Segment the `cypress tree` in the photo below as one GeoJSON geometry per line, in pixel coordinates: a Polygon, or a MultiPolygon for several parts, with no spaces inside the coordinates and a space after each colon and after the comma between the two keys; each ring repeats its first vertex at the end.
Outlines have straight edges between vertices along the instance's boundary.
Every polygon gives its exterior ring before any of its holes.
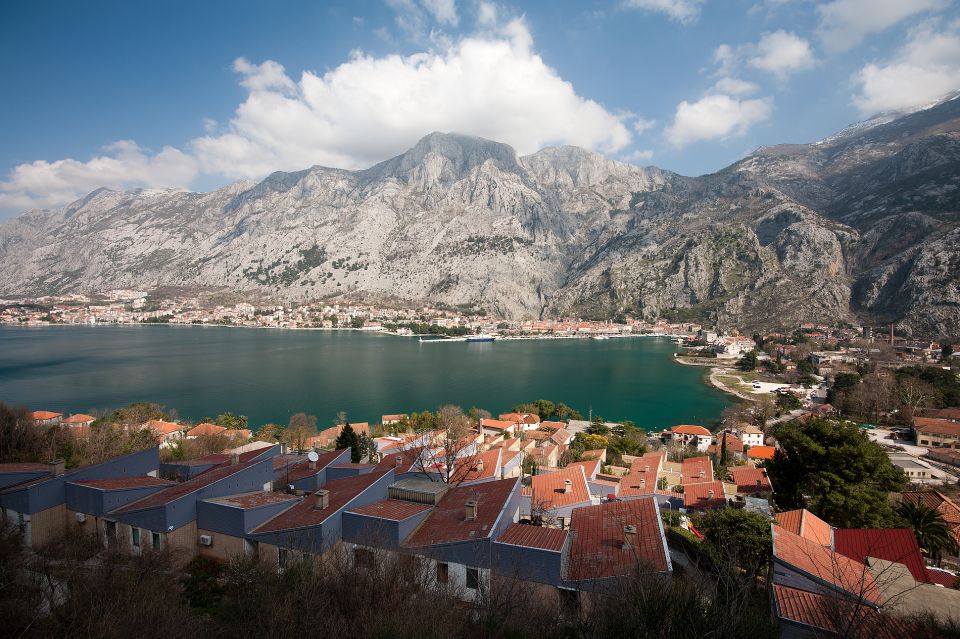
{"type": "Polygon", "coordinates": [[[344,426],[335,443],[335,449],[351,448],[351,461],[358,464],[362,456],[360,448],[360,442],[356,432],[352,428],[349,422],[345,422],[344,426]]]}

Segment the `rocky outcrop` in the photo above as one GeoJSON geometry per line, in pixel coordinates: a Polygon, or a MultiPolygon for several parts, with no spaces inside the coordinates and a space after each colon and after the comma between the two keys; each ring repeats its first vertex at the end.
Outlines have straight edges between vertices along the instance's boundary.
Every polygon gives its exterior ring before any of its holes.
{"type": "Polygon", "coordinates": [[[555,315],[669,317],[751,328],[778,328],[800,322],[863,318],[933,335],[960,335],[960,219],[960,100],[949,100],[918,113],[884,116],[815,144],[766,147],[716,174],[693,178],[617,162],[575,147],[555,147],[521,158],[506,144],[453,134],[431,133],[406,153],[360,172],[316,167],[293,173],[275,173],[258,183],[240,182],[206,194],[175,190],[97,191],[61,210],[28,212],[0,226],[0,293],[19,295],[101,290],[118,287],[222,287],[251,294],[307,299],[348,293],[470,305],[510,318],[555,315]]]}

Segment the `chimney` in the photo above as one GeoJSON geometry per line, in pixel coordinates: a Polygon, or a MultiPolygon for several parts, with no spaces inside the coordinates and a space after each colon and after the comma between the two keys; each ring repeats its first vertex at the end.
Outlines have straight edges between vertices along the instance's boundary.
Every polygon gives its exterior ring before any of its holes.
{"type": "Polygon", "coordinates": [[[320,489],[314,493],[317,498],[314,505],[314,510],[322,510],[326,509],[329,505],[329,497],[330,491],[325,489],[320,489]]]}
{"type": "Polygon", "coordinates": [[[240,463],[239,458],[239,454],[237,453],[232,453],[230,457],[230,465],[233,466],[237,465],[240,463]]]}
{"type": "Polygon", "coordinates": [[[465,502],[465,521],[474,521],[477,517],[478,505],[478,501],[472,497],[465,502]]]}
{"type": "Polygon", "coordinates": [[[65,474],[65,460],[61,459],[56,459],[48,463],[51,467],[52,472],[54,476],[59,476],[65,474]]]}
{"type": "Polygon", "coordinates": [[[710,490],[709,492],[708,490],[708,499],[713,499],[715,494],[714,490],[710,490]]]}
{"type": "Polygon", "coordinates": [[[639,483],[640,487],[644,487],[645,485],[645,478],[640,478],[639,483]]]}
{"type": "Polygon", "coordinates": [[[315,470],[316,468],[316,462],[315,462],[311,460],[311,461],[308,462],[308,466],[310,470],[315,470]]]}
{"type": "Polygon", "coordinates": [[[623,526],[624,539],[622,548],[625,550],[630,550],[636,547],[637,529],[635,525],[629,524],[623,526]]]}
{"type": "Polygon", "coordinates": [[[650,467],[649,465],[645,465],[644,468],[644,472],[648,472],[650,471],[650,467]]]}
{"type": "Polygon", "coordinates": [[[569,478],[564,480],[564,485],[563,492],[564,494],[568,494],[572,492],[572,482],[569,478]]]}
{"type": "Polygon", "coordinates": [[[400,468],[403,464],[403,456],[398,454],[395,458],[395,466],[400,468]]]}
{"type": "Polygon", "coordinates": [[[701,469],[699,472],[699,478],[703,478],[705,475],[705,471],[701,469]]]}
{"type": "Polygon", "coordinates": [[[482,472],[484,468],[484,464],[483,459],[477,459],[474,463],[472,469],[475,471],[482,472]]]}

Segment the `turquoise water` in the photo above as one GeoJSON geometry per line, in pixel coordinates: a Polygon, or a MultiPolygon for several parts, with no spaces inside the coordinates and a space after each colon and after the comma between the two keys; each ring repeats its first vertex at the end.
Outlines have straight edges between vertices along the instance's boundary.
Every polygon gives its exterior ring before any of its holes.
{"type": "Polygon", "coordinates": [[[248,415],[253,426],[269,422],[286,423],[291,414],[302,411],[316,415],[321,426],[333,423],[337,411],[346,411],[350,421],[379,422],[380,415],[434,409],[445,403],[482,407],[497,415],[518,403],[543,398],[566,403],[586,415],[590,409],[608,419],[629,419],[644,428],[659,428],[681,423],[713,424],[730,402],[723,394],[703,383],[704,370],[671,362],[674,345],[664,338],[646,338],[500,341],[493,343],[420,344],[416,339],[352,331],[305,331],[183,326],[108,326],[104,327],[0,327],[0,401],[67,413],[110,409],[136,401],[152,401],[176,410],[181,418],[196,419],[228,411],[248,415]]]}

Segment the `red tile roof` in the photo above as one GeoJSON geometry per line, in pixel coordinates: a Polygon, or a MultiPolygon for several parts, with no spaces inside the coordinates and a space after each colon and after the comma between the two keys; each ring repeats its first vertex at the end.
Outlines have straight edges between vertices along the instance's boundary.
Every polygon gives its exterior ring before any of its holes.
{"type": "Polygon", "coordinates": [[[257,492],[247,493],[225,497],[212,499],[208,501],[244,509],[249,509],[271,504],[290,502],[291,504],[301,499],[301,497],[285,493],[266,491],[259,491],[257,492]]]}
{"type": "Polygon", "coordinates": [[[960,407],[948,407],[946,408],[930,411],[929,412],[930,416],[945,419],[960,421],[960,407]]]}
{"type": "Polygon", "coordinates": [[[934,418],[914,417],[914,428],[919,433],[935,435],[960,435],[960,422],[950,421],[946,419],[934,418]]]}
{"type": "Polygon", "coordinates": [[[881,603],[881,597],[872,574],[867,567],[827,548],[778,526],[773,526],[773,556],[778,560],[826,583],[838,589],[877,604],[881,603]]]}
{"type": "Polygon", "coordinates": [[[777,524],[793,533],[801,536],[823,546],[832,547],[832,528],[828,523],[805,509],[794,510],[777,513],[775,517],[777,524]]]}
{"type": "Polygon", "coordinates": [[[726,498],[724,492],[723,484],[720,480],[702,483],[688,484],[683,485],[684,489],[683,496],[685,508],[690,509],[719,507],[726,504],[726,498]]]}
{"type": "Polygon", "coordinates": [[[481,419],[481,427],[496,430],[505,430],[514,428],[516,425],[514,422],[490,419],[481,419]]]}
{"type": "Polygon", "coordinates": [[[206,423],[202,423],[189,430],[186,434],[189,436],[203,436],[220,434],[227,430],[225,427],[208,422],[206,423]]]}
{"type": "Polygon", "coordinates": [[[770,491],[772,487],[765,469],[758,468],[747,466],[731,467],[729,471],[732,480],[737,486],[738,493],[747,494],[770,491]]]}
{"type": "Polygon", "coordinates": [[[538,415],[527,413],[508,413],[504,414],[498,415],[499,420],[514,423],[531,425],[540,423],[541,421],[538,415]]]}
{"type": "Polygon", "coordinates": [[[863,564],[868,556],[904,564],[916,581],[923,582],[928,581],[927,569],[912,529],[836,529],[833,535],[835,551],[863,564]]]}
{"type": "Polygon", "coordinates": [[[95,421],[96,418],[90,415],[84,414],[74,414],[69,417],[63,420],[62,423],[67,425],[76,424],[86,424],[95,421]]]}
{"type": "Polygon", "coordinates": [[[630,499],[574,509],[570,527],[571,539],[569,559],[566,569],[566,577],[571,580],[583,580],[607,578],[631,574],[639,567],[648,566],[659,572],[669,570],[665,544],[660,525],[660,516],[653,498],[630,499]],[[636,529],[636,545],[631,548],[624,548],[624,527],[628,524],[634,525],[636,529]]]}
{"type": "Polygon", "coordinates": [[[131,477],[112,478],[95,480],[80,480],[69,482],[76,484],[104,490],[114,490],[131,489],[147,487],[158,487],[175,485],[175,482],[161,479],[150,476],[135,476],[131,477]]]}
{"type": "Polygon", "coordinates": [[[63,414],[49,411],[34,411],[30,413],[31,419],[36,420],[48,420],[53,419],[58,417],[62,417],[63,414]]]}
{"type": "Polygon", "coordinates": [[[845,602],[837,598],[793,588],[776,583],[773,587],[774,604],[779,618],[823,631],[831,636],[854,627],[865,634],[861,636],[869,636],[877,639],[895,637],[909,636],[909,634],[888,616],[881,617],[875,609],[861,603],[845,602]],[[850,621],[842,621],[838,618],[841,607],[844,616],[850,621]],[[890,628],[889,623],[895,623],[896,627],[890,628]],[[883,624],[887,631],[878,624],[883,624]]]}
{"type": "Polygon", "coordinates": [[[327,482],[323,489],[329,490],[328,506],[322,510],[315,510],[314,506],[318,498],[314,492],[306,495],[303,501],[261,525],[253,532],[258,533],[274,532],[316,526],[322,523],[335,512],[342,508],[391,471],[390,467],[368,473],[327,482]]]}
{"type": "Polygon", "coordinates": [[[369,505],[350,509],[348,512],[394,521],[403,521],[415,515],[431,510],[434,506],[427,504],[423,504],[395,499],[386,499],[369,505]]]}
{"type": "Polygon", "coordinates": [[[580,504],[590,503],[591,497],[582,465],[571,465],[555,472],[536,475],[531,479],[532,497],[535,504],[539,504],[549,510],[580,504]],[[567,479],[571,482],[569,493],[564,493],[567,479]]]}
{"type": "Polygon", "coordinates": [[[630,472],[620,480],[620,488],[617,496],[626,497],[649,495],[654,494],[658,480],[657,476],[662,463],[663,457],[657,453],[648,453],[632,461],[630,472]]]}
{"type": "Polygon", "coordinates": [[[565,429],[566,425],[564,422],[550,421],[543,421],[539,423],[539,428],[544,429],[556,430],[565,429]]]}
{"type": "Polygon", "coordinates": [[[450,483],[454,485],[479,481],[499,476],[502,452],[502,448],[494,448],[481,454],[467,457],[457,461],[454,471],[450,478],[450,483]]]}
{"type": "Polygon", "coordinates": [[[250,467],[256,462],[242,462],[235,465],[218,466],[200,474],[192,479],[170,486],[151,495],[121,507],[113,512],[120,513],[133,512],[162,506],[184,496],[197,491],[209,485],[250,467]]]}
{"type": "Polygon", "coordinates": [[[40,471],[53,472],[53,465],[45,463],[2,463],[0,466],[0,473],[9,473],[32,472],[40,471]]]}
{"type": "Polygon", "coordinates": [[[676,434],[687,435],[711,436],[711,432],[707,428],[697,425],[677,425],[672,428],[671,432],[676,434]]]}
{"type": "Polygon", "coordinates": [[[957,582],[958,577],[955,575],[946,571],[928,567],[927,572],[928,581],[931,583],[938,584],[949,588],[953,588],[957,582]]]}
{"type": "Polygon", "coordinates": [[[516,478],[508,479],[451,488],[443,497],[435,510],[417,530],[404,542],[406,546],[416,547],[486,538],[492,534],[495,523],[499,518],[519,482],[516,478]],[[478,503],[476,519],[465,520],[465,504],[468,499],[476,499],[478,503]]]}
{"type": "Polygon", "coordinates": [[[771,446],[751,446],[747,452],[747,456],[754,459],[762,459],[764,460],[773,459],[775,451],[775,448],[771,446]]]}
{"type": "Polygon", "coordinates": [[[687,458],[682,461],[681,469],[682,477],[681,484],[710,482],[714,480],[713,470],[713,466],[709,457],[703,456],[698,457],[687,458]]]}
{"type": "Polygon", "coordinates": [[[582,467],[588,480],[592,479],[595,475],[599,473],[601,469],[601,463],[599,459],[590,459],[583,461],[570,463],[564,468],[582,467]]]}
{"type": "Polygon", "coordinates": [[[568,535],[567,531],[553,528],[513,523],[495,541],[499,543],[558,552],[562,549],[568,535]]]}
{"type": "Polygon", "coordinates": [[[183,429],[182,425],[161,420],[151,420],[139,426],[140,428],[152,431],[155,435],[165,435],[177,432],[183,429]]]}

